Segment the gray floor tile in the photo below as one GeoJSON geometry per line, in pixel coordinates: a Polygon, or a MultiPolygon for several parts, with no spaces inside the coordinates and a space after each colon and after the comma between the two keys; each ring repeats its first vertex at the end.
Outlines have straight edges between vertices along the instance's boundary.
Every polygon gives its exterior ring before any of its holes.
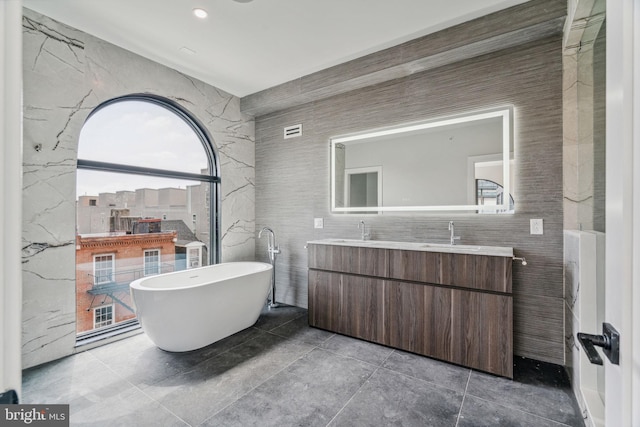
{"type": "Polygon", "coordinates": [[[103,401],[89,408],[79,411],[71,410],[70,424],[75,427],[85,426],[98,427],[155,427],[159,426],[166,427],[188,427],[188,424],[147,396],[137,388],[133,388],[103,401]]]}
{"type": "Polygon", "coordinates": [[[291,321],[271,330],[272,333],[285,337],[301,341],[311,345],[318,346],[322,345],[326,341],[334,335],[334,333],[308,326],[308,318],[304,316],[291,321]]]}
{"type": "Polygon", "coordinates": [[[270,309],[266,306],[263,307],[261,314],[254,327],[265,331],[269,331],[282,325],[292,320],[302,317],[307,317],[307,310],[297,307],[285,305],[282,305],[276,308],[270,309]]]}
{"type": "Polygon", "coordinates": [[[550,420],[538,417],[534,415],[480,399],[473,396],[467,395],[465,397],[458,423],[458,427],[563,427],[567,425],[550,420]]]}
{"type": "Polygon", "coordinates": [[[387,359],[383,366],[388,369],[398,372],[454,390],[464,392],[471,372],[470,369],[454,365],[426,357],[414,354],[396,350],[387,359]]]}
{"type": "Polygon", "coordinates": [[[254,338],[259,335],[264,333],[253,328],[249,328],[204,348],[188,352],[178,353],[167,352],[156,347],[150,339],[144,334],[139,335],[88,351],[131,383],[141,388],[154,384],[164,379],[189,369],[198,364],[214,356],[225,352],[236,346],[254,338]]]}
{"type": "Polygon", "coordinates": [[[219,342],[193,352],[173,353],[160,350],[143,334],[26,370],[23,374],[22,403],[70,403],[72,425],[111,426],[131,426],[236,425],[318,426],[398,425],[441,426],[454,425],[458,416],[460,425],[509,425],[584,426],[563,367],[515,357],[514,381],[476,372],[442,362],[308,327],[306,309],[286,307],[264,311],[256,325],[219,342]],[[460,415],[462,393],[466,389],[464,404],[460,415]]]}
{"type": "Polygon", "coordinates": [[[330,426],[388,426],[395,425],[424,427],[429,426],[445,427],[450,426],[455,426],[463,397],[462,393],[430,384],[424,381],[403,375],[380,367],[370,378],[347,405],[330,424],[330,426]]]}
{"type": "Polygon", "coordinates": [[[341,335],[335,334],[322,343],[321,347],[339,354],[358,359],[379,366],[386,360],[393,351],[393,349],[380,345],[341,335]]]}
{"type": "Polygon", "coordinates": [[[570,388],[559,388],[544,384],[529,384],[483,373],[472,371],[467,390],[467,395],[475,396],[487,401],[495,402],[510,408],[519,410],[562,423],[570,425],[582,426],[583,422],[578,409],[574,404],[574,398],[570,388]]]}
{"type": "Polygon", "coordinates": [[[310,351],[312,347],[293,340],[289,340],[270,334],[265,334],[206,361],[187,371],[166,379],[145,389],[146,393],[174,413],[192,425],[197,425],[265,381],[302,356],[310,351]]]}
{"type": "Polygon", "coordinates": [[[361,386],[374,370],[375,366],[351,358],[345,357],[320,349],[316,349],[261,385],[257,388],[204,423],[207,426],[247,426],[251,425],[270,426],[325,426],[361,386]]]}
{"type": "Polygon", "coordinates": [[[86,409],[106,399],[120,395],[133,387],[132,385],[116,374],[89,353],[80,353],[27,370],[23,371],[23,394],[21,398],[21,403],[44,404],[70,404],[74,411],[86,409]]]}

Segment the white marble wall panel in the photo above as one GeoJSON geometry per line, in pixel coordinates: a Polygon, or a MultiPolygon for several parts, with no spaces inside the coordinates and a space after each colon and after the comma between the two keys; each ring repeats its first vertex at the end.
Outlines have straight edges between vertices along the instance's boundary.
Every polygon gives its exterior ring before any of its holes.
{"type": "Polygon", "coordinates": [[[23,238],[24,292],[23,313],[23,364],[26,368],[72,353],[75,343],[75,203],[77,144],[82,125],[91,110],[106,100],[133,93],[150,93],[171,99],[183,106],[207,128],[218,154],[222,181],[221,252],[224,261],[253,259],[255,254],[255,188],[254,122],[252,118],[240,113],[238,98],[216,88],[24,8],[23,30],[24,38],[24,175],[23,238]]]}
{"type": "Polygon", "coordinates": [[[578,331],[598,335],[601,331],[601,325],[604,315],[604,233],[586,231],[564,230],[564,239],[565,287],[566,291],[565,308],[565,343],[566,365],[572,381],[572,386],[581,408],[586,409],[585,396],[597,396],[598,380],[598,370],[603,368],[591,364],[587,359],[577,339],[578,331]]]}
{"type": "Polygon", "coordinates": [[[579,307],[576,303],[579,297],[580,287],[580,231],[564,230],[564,270],[565,302],[569,310],[579,319],[579,307]]]}

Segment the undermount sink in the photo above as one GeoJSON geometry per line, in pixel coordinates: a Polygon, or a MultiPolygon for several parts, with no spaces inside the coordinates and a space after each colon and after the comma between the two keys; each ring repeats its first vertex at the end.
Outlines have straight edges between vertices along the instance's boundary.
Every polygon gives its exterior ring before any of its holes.
{"type": "Polygon", "coordinates": [[[480,246],[456,245],[446,244],[435,244],[430,243],[426,244],[422,244],[421,247],[424,248],[430,248],[437,249],[450,250],[455,251],[455,250],[476,252],[481,250],[483,248],[480,246]]]}

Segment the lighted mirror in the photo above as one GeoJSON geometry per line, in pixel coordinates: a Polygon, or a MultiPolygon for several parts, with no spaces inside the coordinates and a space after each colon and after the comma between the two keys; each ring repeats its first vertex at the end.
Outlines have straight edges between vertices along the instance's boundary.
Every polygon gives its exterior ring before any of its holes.
{"type": "Polygon", "coordinates": [[[376,214],[385,212],[418,211],[466,211],[480,213],[514,213],[513,186],[513,108],[504,107],[380,129],[331,138],[331,212],[376,214]]]}

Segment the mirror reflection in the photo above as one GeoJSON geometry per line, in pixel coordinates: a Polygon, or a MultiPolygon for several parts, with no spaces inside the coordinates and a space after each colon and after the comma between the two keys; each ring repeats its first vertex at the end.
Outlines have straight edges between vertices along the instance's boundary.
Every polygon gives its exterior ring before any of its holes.
{"type": "Polygon", "coordinates": [[[512,108],[508,107],[376,130],[331,138],[331,175],[332,211],[349,213],[381,213],[387,211],[469,211],[481,213],[514,213],[514,203],[512,191],[513,173],[512,108]]]}

